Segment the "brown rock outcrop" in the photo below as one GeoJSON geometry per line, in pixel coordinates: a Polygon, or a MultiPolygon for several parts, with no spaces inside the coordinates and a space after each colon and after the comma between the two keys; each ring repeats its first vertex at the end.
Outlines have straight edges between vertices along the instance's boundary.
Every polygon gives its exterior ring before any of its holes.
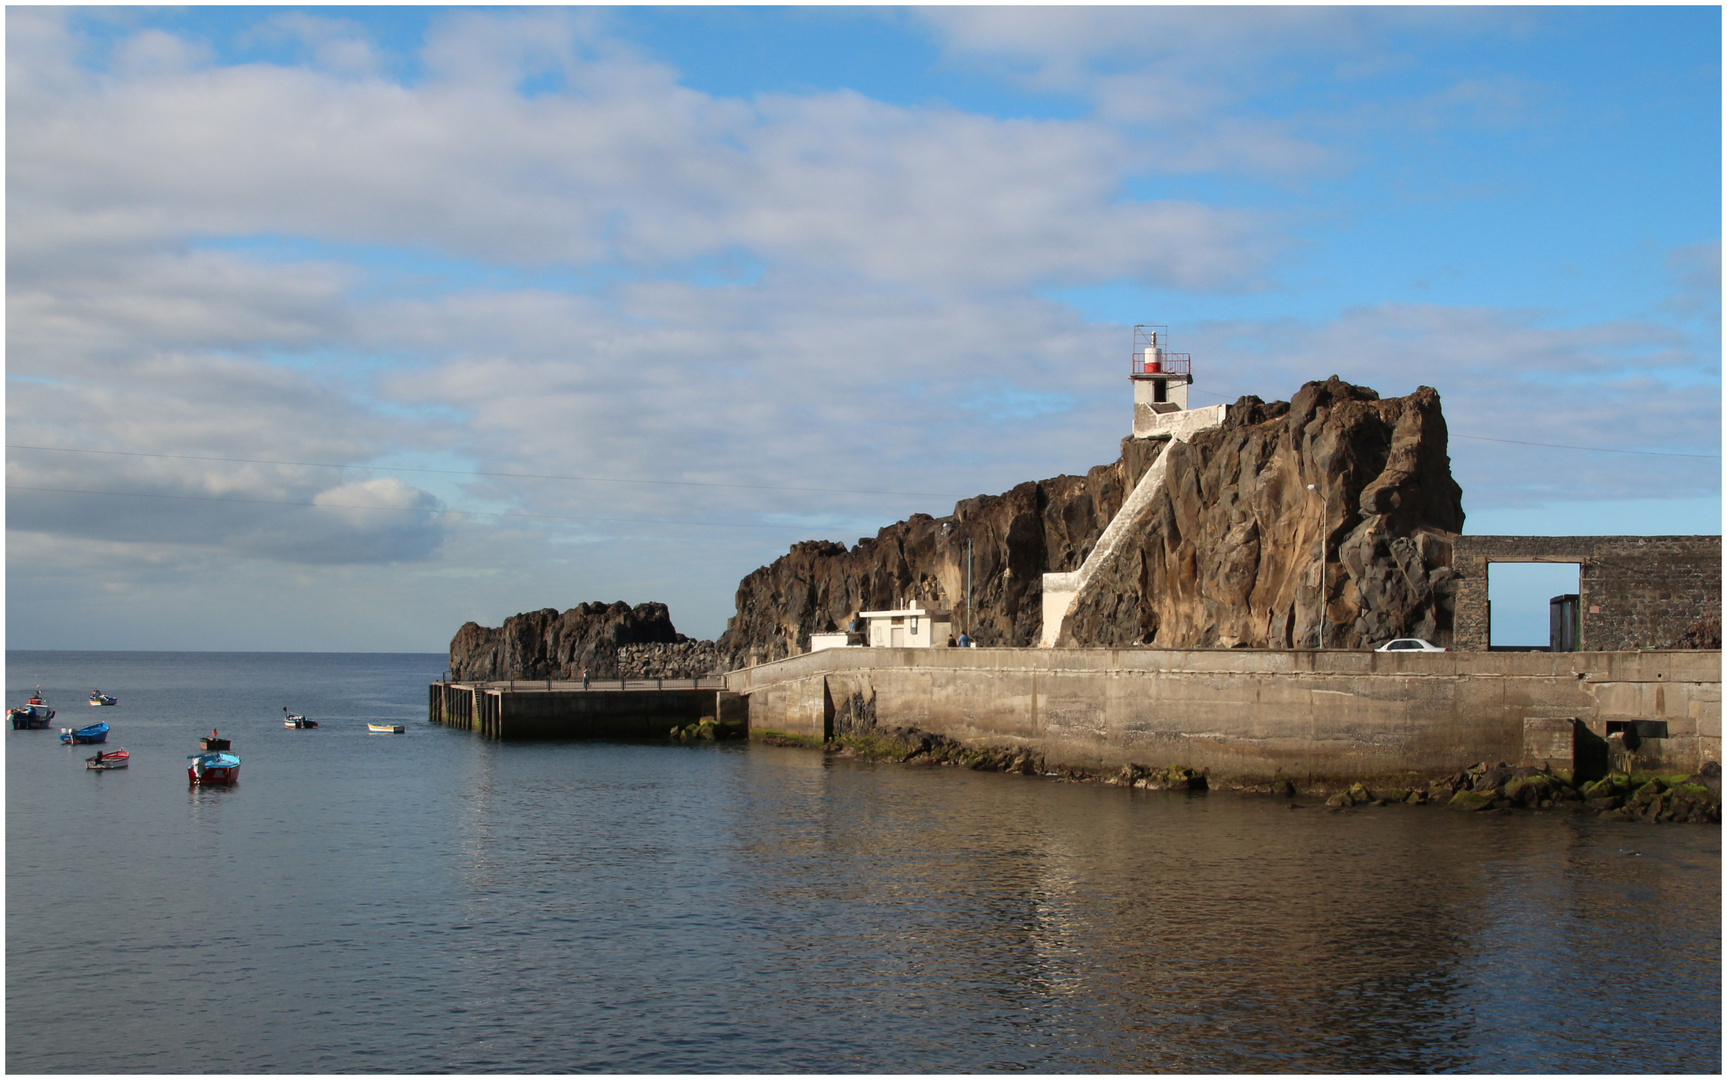
{"type": "Polygon", "coordinates": [[[1110,564],[1100,570],[1065,621],[1060,644],[1289,647],[1317,643],[1320,533],[1325,535],[1328,645],[1353,648],[1406,634],[1448,643],[1451,625],[1450,539],[1462,526],[1461,491],[1450,476],[1446,431],[1437,392],[1423,386],[1407,397],[1388,399],[1335,378],[1304,385],[1288,404],[1245,397],[1229,408],[1225,424],[1181,444],[1164,438],[1122,440],[1122,459],[1087,473],[1022,484],[1005,494],[964,500],[943,520],[917,514],[849,547],[829,541],[807,541],[739,583],[736,613],[718,644],[730,667],[768,661],[808,650],[810,633],[845,628],[858,611],[900,606],[910,599],[955,611],[955,629],[968,629],[981,645],[1032,646],[1041,635],[1042,574],[1077,570],[1149,465],[1162,453],[1172,454],[1166,490],[1147,507],[1110,564]],[[966,541],[972,543],[972,612],[966,610],[966,541]]]}
{"type": "Polygon", "coordinates": [[[450,645],[450,672],[456,680],[524,678],[577,679],[585,666],[593,678],[616,678],[620,675],[619,650],[633,644],[686,642],[690,640],[675,631],[665,604],[653,602],[630,606],[617,601],[611,604],[585,603],[564,612],[549,608],[508,617],[501,628],[486,628],[471,621],[460,628],[450,645]]]}
{"type": "Polygon", "coordinates": [[[1388,399],[1335,378],[1305,385],[1287,405],[1244,398],[1231,407],[1225,424],[1170,447],[1169,480],[1163,493],[1145,509],[1113,563],[1100,571],[1064,622],[1060,645],[1128,646],[1137,642],[1172,648],[1203,646],[1291,647],[1319,645],[1320,566],[1317,558],[1323,532],[1326,645],[1358,649],[1404,634],[1450,643],[1452,590],[1450,537],[1462,528],[1461,490],[1450,477],[1446,429],[1437,392],[1424,386],[1406,397],[1388,399]]]}
{"type": "Polygon", "coordinates": [[[957,503],[951,516],[940,520],[921,514],[887,527],[851,548],[829,540],[795,543],[787,555],[745,577],[737,590],[737,612],[717,643],[732,668],[807,652],[810,633],[846,629],[858,611],[893,608],[915,598],[929,608],[954,610],[957,629],[966,629],[983,645],[1032,646],[1041,631],[1042,573],[1076,569],[1164,444],[1157,440],[1125,440],[1122,460],[1092,469],[1083,477],[1065,476],[1022,484],[999,496],[982,495],[957,503]],[[966,610],[967,541],[971,543],[973,618],[966,610]]]}

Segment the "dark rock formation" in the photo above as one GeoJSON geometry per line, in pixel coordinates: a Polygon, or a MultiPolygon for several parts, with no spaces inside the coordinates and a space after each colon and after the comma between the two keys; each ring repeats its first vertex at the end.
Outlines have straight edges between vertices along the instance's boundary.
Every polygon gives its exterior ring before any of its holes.
{"type": "Polygon", "coordinates": [[[1324,532],[1327,645],[1354,648],[1404,634],[1449,642],[1452,592],[1448,535],[1462,528],[1461,491],[1450,476],[1446,429],[1437,392],[1424,386],[1407,397],[1388,399],[1335,378],[1304,385],[1288,404],[1245,397],[1229,408],[1225,424],[1184,444],[1166,439],[1123,439],[1121,460],[1086,473],[1021,484],[1008,493],[965,500],[944,520],[918,514],[852,546],[825,541],[805,542],[740,582],[735,615],[718,645],[732,667],[806,652],[810,633],[846,628],[857,611],[897,607],[911,599],[955,612],[955,629],[967,629],[980,645],[1033,646],[1042,632],[1042,574],[1077,570],[1152,461],[1170,453],[1168,483],[1065,621],[1062,645],[1282,647],[1317,644],[1320,576],[1316,555],[1324,532]],[[972,611],[966,611],[966,541],[973,548],[972,611]]]}
{"type": "Polygon", "coordinates": [[[1169,479],[1163,494],[1145,510],[1118,557],[1099,574],[1068,616],[1058,645],[1284,647],[1319,644],[1320,581],[1317,557],[1323,532],[1326,640],[1329,646],[1355,648],[1406,635],[1449,643],[1453,593],[1448,537],[1462,528],[1461,490],[1450,477],[1446,429],[1437,392],[1424,386],[1407,397],[1381,400],[1374,391],[1333,379],[1305,385],[1287,405],[1244,398],[1231,407],[1225,425],[1170,446],[1169,479]]]}
{"type": "Polygon", "coordinates": [[[487,628],[470,621],[457,632],[450,645],[450,671],[456,680],[523,678],[577,679],[585,666],[593,678],[617,678],[621,674],[618,661],[621,647],[643,643],[673,644],[690,641],[675,631],[665,604],[650,602],[633,607],[618,602],[610,604],[585,603],[561,613],[549,608],[508,617],[501,628],[487,628]]]}
{"type": "Polygon", "coordinates": [[[982,645],[1034,645],[1041,631],[1042,573],[1076,569],[1144,472],[1166,445],[1163,441],[1127,439],[1121,461],[1091,469],[1084,477],[1068,476],[1023,483],[1001,496],[978,496],[955,505],[953,516],[939,520],[922,514],[887,527],[851,548],[827,540],[795,544],[787,555],[745,577],[737,590],[737,611],[718,643],[734,668],[807,652],[810,633],[846,629],[858,611],[892,608],[915,598],[928,607],[954,610],[957,629],[966,629],[982,645]],[[967,541],[971,542],[973,615],[965,610],[967,541]]]}

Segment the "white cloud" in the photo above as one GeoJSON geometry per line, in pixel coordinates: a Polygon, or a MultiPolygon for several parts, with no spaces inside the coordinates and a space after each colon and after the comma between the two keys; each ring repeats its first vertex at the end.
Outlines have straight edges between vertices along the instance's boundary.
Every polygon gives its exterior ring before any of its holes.
{"type": "MultiPolygon", "coordinates": [[[[332,647],[435,647],[463,620],[594,599],[667,599],[685,632],[717,634],[738,577],[811,535],[853,540],[912,512],[946,513],[955,499],[1111,460],[1128,425],[1127,330],[1036,295],[1094,282],[1128,282],[1169,306],[1277,286],[1289,214],[1207,196],[1135,201],[1123,193],[1150,171],[1330,177],[1351,161],[1345,128],[1399,124],[1420,109],[1436,123],[1483,122],[1526,88],[1502,79],[1331,118],[1291,117],[1255,105],[1301,49],[1360,69],[1395,37],[1384,28],[1435,16],[1346,10],[931,9],[956,63],[1087,99],[1085,119],[1005,120],[944,105],[891,105],[851,91],[722,97],[689,89],[677,71],[608,36],[604,13],[448,11],[434,17],[416,80],[361,29],[323,11],[268,14],[253,37],[305,63],[218,65],[205,50],[150,29],[125,30],[109,71],[79,66],[90,48],[64,13],[23,7],[8,17],[8,442],[179,457],[8,452],[10,562],[16,603],[63,603],[66,644],[102,613],[195,615],[199,595],[246,627],[257,601],[292,608],[300,648],[335,621],[366,630],[332,647]],[[368,463],[630,481],[393,473],[368,463]],[[381,630],[377,610],[408,612],[411,629],[381,630]],[[185,457],[355,464],[348,470],[185,457]]],[[[1709,400],[1662,389],[1702,379],[1696,346],[1669,323],[1617,313],[1568,329],[1541,311],[1370,303],[1338,314],[1186,324],[1181,336],[1205,366],[1201,388],[1279,396],[1332,371],[1390,393],[1439,385],[1455,431],[1530,431],[1542,441],[1690,446],[1719,435],[1709,400]]],[[[1453,444],[1467,498],[1515,504],[1555,497],[1553,474],[1599,498],[1625,490],[1695,493],[1702,482],[1685,461],[1652,477],[1586,463],[1558,473],[1522,450],[1480,452],[1453,444]]],[[[1719,244],[1675,251],[1673,313],[1719,324],[1719,244]]]]}

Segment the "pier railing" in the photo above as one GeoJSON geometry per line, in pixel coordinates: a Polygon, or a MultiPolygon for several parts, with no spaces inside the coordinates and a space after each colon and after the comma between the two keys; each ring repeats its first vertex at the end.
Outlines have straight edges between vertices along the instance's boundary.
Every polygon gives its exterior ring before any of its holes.
{"type": "Polygon", "coordinates": [[[692,678],[656,677],[636,678],[590,678],[586,685],[580,680],[542,679],[468,680],[449,678],[446,672],[443,683],[463,686],[478,690],[543,691],[594,691],[699,689],[722,690],[727,688],[725,675],[717,675],[692,678]]]}

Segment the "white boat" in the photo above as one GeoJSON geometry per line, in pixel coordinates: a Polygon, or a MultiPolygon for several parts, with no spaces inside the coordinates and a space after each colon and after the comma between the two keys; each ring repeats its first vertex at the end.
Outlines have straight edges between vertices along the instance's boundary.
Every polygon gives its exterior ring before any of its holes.
{"type": "Polygon", "coordinates": [[[369,723],[367,725],[369,733],[395,733],[393,734],[405,733],[405,725],[397,725],[369,723]]]}

